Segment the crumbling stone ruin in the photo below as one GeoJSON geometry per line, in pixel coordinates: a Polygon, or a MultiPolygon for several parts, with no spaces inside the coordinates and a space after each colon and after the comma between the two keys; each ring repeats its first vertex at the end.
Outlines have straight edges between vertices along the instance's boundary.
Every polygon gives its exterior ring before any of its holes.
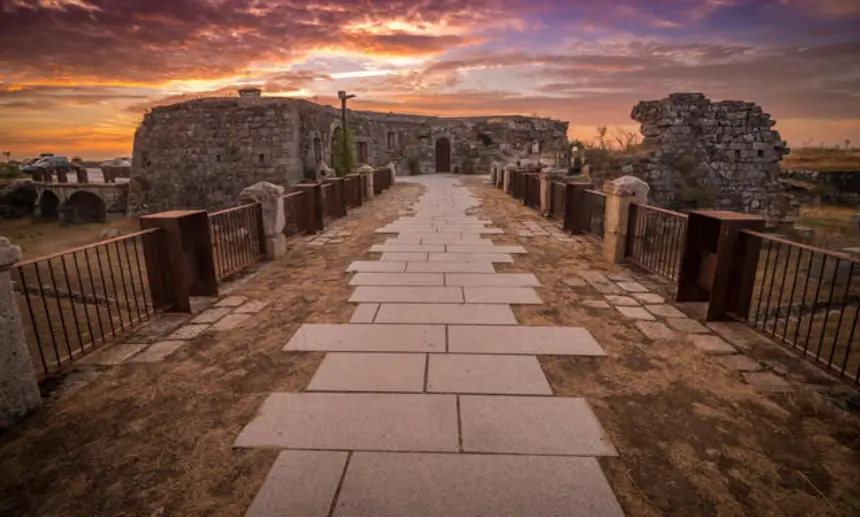
{"type": "MultiPolygon", "coordinates": [[[[319,178],[333,163],[332,142],[339,138],[336,133],[341,131],[340,110],[302,100],[277,97],[262,97],[258,89],[244,89],[239,97],[199,99],[156,108],[145,116],[135,135],[129,198],[129,214],[134,215],[178,208],[215,209],[230,206],[246,186],[262,181],[288,186],[309,178],[319,178]]],[[[491,166],[520,161],[556,166],[566,161],[568,122],[519,116],[447,118],[355,111],[349,110],[348,123],[354,146],[357,165],[384,166],[393,162],[398,175],[438,172],[467,173],[488,173],[491,166]]]]}
{"type": "Polygon", "coordinates": [[[774,127],[775,121],[757,105],[751,102],[733,101],[712,102],[701,93],[678,93],[661,100],[641,102],[633,108],[631,117],[642,125],[643,142],[636,154],[623,156],[606,156],[604,160],[589,160],[589,175],[596,184],[625,175],[632,175],[644,180],[651,186],[650,202],[658,206],[677,209],[700,208],[717,208],[744,212],[765,213],[772,208],[770,201],[778,188],[779,162],[789,151],[774,127]]]}

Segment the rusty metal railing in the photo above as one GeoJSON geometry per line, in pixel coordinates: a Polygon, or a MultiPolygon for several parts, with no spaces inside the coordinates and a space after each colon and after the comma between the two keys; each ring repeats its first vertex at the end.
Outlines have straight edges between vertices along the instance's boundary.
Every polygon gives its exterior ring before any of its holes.
{"type": "Polygon", "coordinates": [[[525,206],[538,210],[540,210],[540,178],[539,174],[531,173],[526,173],[524,181],[524,188],[523,201],[525,206]]]}
{"type": "Polygon", "coordinates": [[[262,206],[258,203],[254,203],[209,213],[209,221],[216,275],[219,281],[235,274],[256,262],[265,254],[265,237],[262,224],[262,206]]]}
{"type": "Polygon", "coordinates": [[[18,263],[11,270],[15,296],[22,316],[25,334],[35,369],[41,378],[56,373],[89,352],[114,339],[148,319],[161,307],[156,307],[150,294],[150,276],[161,273],[148,270],[144,249],[151,246],[164,246],[162,229],[150,229],[18,263]]]}
{"type": "Polygon", "coordinates": [[[580,224],[585,233],[594,235],[599,237],[603,237],[605,233],[605,205],[606,197],[604,193],[594,190],[585,190],[583,198],[583,204],[579,212],[581,219],[580,224]]]}
{"type": "Polygon", "coordinates": [[[669,279],[677,280],[687,232],[687,215],[681,213],[646,205],[640,205],[633,203],[630,207],[627,235],[626,251],[627,259],[646,270],[669,279]]]}
{"type": "Polygon", "coordinates": [[[565,202],[566,198],[565,194],[566,186],[566,182],[560,181],[553,181],[550,183],[549,202],[549,209],[548,216],[554,219],[563,218],[565,211],[565,202]]]}

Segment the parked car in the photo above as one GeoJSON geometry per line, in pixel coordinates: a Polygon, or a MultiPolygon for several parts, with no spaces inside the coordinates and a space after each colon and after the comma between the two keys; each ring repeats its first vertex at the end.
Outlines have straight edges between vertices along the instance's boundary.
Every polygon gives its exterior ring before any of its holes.
{"type": "Polygon", "coordinates": [[[71,169],[71,164],[66,156],[47,156],[39,159],[23,168],[23,172],[28,173],[32,173],[47,168],[60,168],[71,169]]]}

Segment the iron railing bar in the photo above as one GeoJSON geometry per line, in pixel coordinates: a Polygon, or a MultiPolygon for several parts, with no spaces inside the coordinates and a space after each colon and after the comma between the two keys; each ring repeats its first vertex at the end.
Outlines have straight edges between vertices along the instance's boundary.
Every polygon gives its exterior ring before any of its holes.
{"type": "Polygon", "coordinates": [[[134,303],[139,322],[143,320],[140,310],[139,302],[137,294],[137,290],[135,286],[135,281],[132,268],[131,267],[131,260],[130,255],[128,249],[128,240],[125,240],[123,247],[125,252],[127,269],[130,279],[131,286],[134,303]]]}
{"type": "Polygon", "coordinates": [[[810,311],[810,315],[806,338],[804,344],[804,353],[808,352],[809,341],[811,334],[814,317],[816,308],[820,294],[823,278],[824,271],[828,256],[824,254],[818,278],[818,283],[814,300],[810,311]]]}
{"type": "MultiPolygon", "coordinates": [[[[88,250],[84,250],[84,256],[91,287],[94,303],[96,307],[96,312],[99,328],[100,339],[105,340],[105,329],[102,320],[101,310],[99,309],[98,296],[96,292],[94,277],[91,266],[88,254],[88,250]]],[[[96,341],[95,335],[93,335],[93,341],[96,341]]],[[[107,299],[106,302],[110,303],[107,299]]]]}
{"type": "MultiPolygon", "coordinates": [[[[839,312],[839,317],[837,321],[836,330],[834,337],[828,364],[832,366],[832,363],[835,351],[838,344],[838,340],[841,329],[842,322],[846,309],[854,267],[854,263],[849,263],[848,281],[846,283],[845,290],[843,294],[841,308],[839,312]]],[[[838,271],[838,262],[836,271],[838,271]]]]}
{"type": "MultiPolygon", "coordinates": [[[[123,272],[122,261],[118,244],[115,244],[114,249],[117,260],[117,267],[119,270],[122,292],[125,299],[124,307],[128,317],[129,324],[133,325],[131,309],[131,303],[129,299],[128,286],[123,272]]],[[[113,265],[111,263],[112,280],[113,278],[115,289],[116,287],[116,280],[113,265]]],[[[124,329],[124,324],[121,317],[120,320],[120,327],[124,329]]],[[[120,307],[118,301],[118,308],[122,314],[122,307],[120,307]]]]}
{"type": "Polygon", "coordinates": [[[81,275],[77,252],[72,253],[76,273],[79,280],[80,293],[84,303],[84,311],[86,318],[87,327],[90,339],[95,341],[95,334],[93,333],[90,315],[89,312],[89,306],[84,288],[84,282],[81,275]]]}
{"type": "MultiPolygon", "coordinates": [[[[787,247],[787,255],[785,258],[784,263],[783,276],[779,288],[779,293],[777,299],[776,318],[774,321],[771,335],[775,337],[782,307],[782,300],[788,268],[791,259],[792,247],[787,247]]],[[[783,335],[781,339],[785,342],[785,336],[783,335]]],[[[790,309],[790,302],[789,307],[790,309]]]]}
{"type": "Polygon", "coordinates": [[[54,291],[57,308],[59,313],[63,339],[66,343],[66,347],[69,354],[69,361],[72,357],[71,343],[68,335],[68,329],[66,325],[64,314],[61,304],[61,297],[58,289],[53,267],[52,260],[49,259],[47,262],[49,273],[54,291]]]}
{"type": "Polygon", "coordinates": [[[45,311],[46,319],[51,337],[52,344],[55,354],[56,363],[58,368],[62,365],[61,359],[54,330],[47,299],[44,292],[44,287],[42,283],[40,270],[38,262],[37,264],[33,264],[36,275],[36,279],[39,286],[40,297],[43,302],[43,307],[45,311]]]}
{"type": "Polygon", "coordinates": [[[764,298],[764,286],[767,282],[767,277],[768,265],[770,260],[770,256],[773,244],[773,241],[768,241],[768,247],[764,264],[764,272],[762,278],[761,286],[759,290],[759,297],[755,316],[754,325],[758,327],[758,321],[761,314],[761,305],[764,298]]]}
{"type": "Polygon", "coordinates": [[[83,354],[84,349],[84,345],[82,337],[74,299],[72,293],[72,288],[69,279],[68,269],[66,265],[65,254],[61,259],[64,277],[65,277],[68,297],[72,309],[78,340],[78,344],[83,354]]]}
{"type": "Polygon", "coordinates": [[[820,358],[820,353],[822,349],[827,327],[827,321],[828,321],[834,293],[836,286],[836,280],[838,273],[840,260],[837,260],[833,272],[829,288],[828,299],[823,322],[819,339],[819,343],[816,352],[816,358],[820,358]]]}
{"type": "Polygon", "coordinates": [[[37,347],[43,368],[44,373],[47,374],[49,371],[42,346],[40,333],[37,326],[35,314],[31,303],[29,290],[27,287],[26,276],[24,273],[24,268],[18,268],[18,272],[22,283],[23,292],[30,317],[30,322],[33,329],[37,347]]]}
{"type": "Polygon", "coordinates": [[[794,272],[792,280],[792,286],[789,297],[788,313],[786,317],[783,333],[786,339],[789,337],[788,328],[792,312],[792,308],[794,304],[794,298],[797,282],[800,262],[803,254],[803,249],[798,249],[797,259],[795,263],[794,272]]]}
{"type": "Polygon", "coordinates": [[[73,248],[59,252],[21,261],[16,263],[11,267],[20,267],[37,263],[46,260],[58,257],[65,254],[87,250],[110,244],[112,242],[152,233],[157,232],[158,228],[152,228],[101,241],[94,243],[73,248]]]}
{"type": "Polygon", "coordinates": [[[110,324],[112,337],[116,338],[116,333],[111,308],[111,301],[107,289],[107,284],[104,273],[104,269],[101,261],[101,257],[99,252],[99,248],[95,248],[95,252],[98,265],[99,273],[102,283],[102,289],[105,296],[107,312],[108,312],[108,320],[110,324]]]}
{"type": "Polygon", "coordinates": [[[147,316],[153,313],[155,309],[154,304],[147,296],[147,289],[149,274],[148,269],[145,276],[141,266],[140,257],[144,248],[143,237],[139,240],[135,240],[135,246],[134,244],[136,266],[141,287],[141,293],[143,298],[144,312],[147,316]]]}
{"type": "Polygon", "coordinates": [[[798,311],[799,315],[796,327],[795,328],[794,338],[796,343],[798,342],[799,333],[802,322],[804,306],[806,301],[810,278],[810,273],[812,266],[814,255],[813,253],[808,251],[809,259],[807,262],[805,278],[806,279],[802,296],[801,301],[798,305],[798,311]]]}
{"type": "Polygon", "coordinates": [[[771,305],[771,300],[773,292],[773,288],[775,281],[776,272],[777,266],[781,252],[782,244],[778,242],[777,247],[777,251],[773,263],[773,270],[771,271],[770,286],[768,289],[768,294],[765,311],[764,312],[764,320],[762,326],[765,331],[767,331],[767,323],[771,305]]]}

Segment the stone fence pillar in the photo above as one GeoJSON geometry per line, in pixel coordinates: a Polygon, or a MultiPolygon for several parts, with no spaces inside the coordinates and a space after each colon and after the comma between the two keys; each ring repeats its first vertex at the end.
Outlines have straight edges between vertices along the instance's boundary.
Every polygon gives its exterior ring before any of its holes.
{"type": "Polygon", "coordinates": [[[503,192],[507,194],[511,193],[511,186],[512,175],[515,170],[517,170],[517,166],[513,164],[509,164],[504,167],[503,172],[503,192]]]}
{"type": "Polygon", "coordinates": [[[393,162],[389,162],[387,166],[390,171],[390,184],[392,187],[395,183],[396,173],[396,167],[394,163],[393,162]]]}
{"type": "Polygon", "coordinates": [[[366,195],[367,199],[372,199],[374,196],[374,183],[375,173],[373,167],[368,165],[364,165],[358,169],[358,173],[367,178],[366,181],[366,195]]]}
{"type": "Polygon", "coordinates": [[[625,256],[626,239],[629,223],[629,214],[630,204],[634,202],[642,205],[647,204],[649,185],[641,179],[631,176],[625,176],[613,181],[605,183],[603,189],[606,195],[605,206],[605,230],[603,250],[604,258],[611,263],[621,263],[625,256]]]}
{"type": "Polygon", "coordinates": [[[0,236],[0,429],[7,428],[41,405],[41,397],[36,377],[26,342],[21,318],[12,288],[10,267],[21,259],[20,248],[11,244],[7,238],[0,236]]]}
{"type": "Polygon", "coordinates": [[[285,191],[284,187],[266,182],[259,182],[243,190],[239,197],[242,202],[260,203],[262,207],[263,228],[265,235],[265,241],[266,257],[270,260],[276,259],[286,254],[286,239],[283,233],[286,221],[283,203],[282,199],[285,191]]]}
{"type": "Polygon", "coordinates": [[[566,171],[554,170],[548,170],[540,172],[540,214],[544,217],[548,217],[550,209],[552,194],[550,189],[552,181],[563,177],[566,175],[566,171]]]}

